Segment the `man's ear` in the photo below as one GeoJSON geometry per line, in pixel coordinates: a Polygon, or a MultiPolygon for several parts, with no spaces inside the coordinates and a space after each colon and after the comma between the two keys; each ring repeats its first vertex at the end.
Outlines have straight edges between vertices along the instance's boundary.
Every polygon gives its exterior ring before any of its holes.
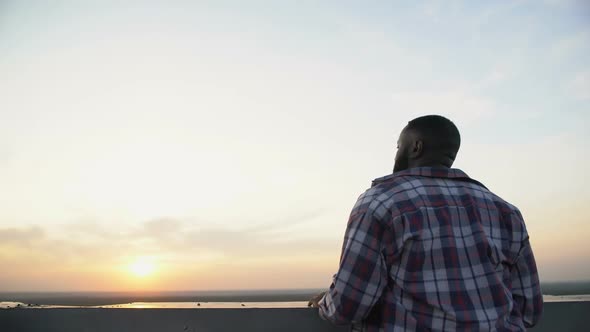
{"type": "Polygon", "coordinates": [[[423,141],[421,140],[415,140],[412,147],[410,153],[413,158],[417,158],[421,156],[423,152],[423,141]]]}

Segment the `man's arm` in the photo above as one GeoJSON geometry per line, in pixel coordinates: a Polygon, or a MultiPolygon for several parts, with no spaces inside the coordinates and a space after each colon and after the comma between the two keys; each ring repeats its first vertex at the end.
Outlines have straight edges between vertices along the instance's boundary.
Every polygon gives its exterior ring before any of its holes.
{"type": "Polygon", "coordinates": [[[376,216],[373,199],[366,192],[359,199],[355,207],[351,213],[345,234],[339,269],[329,290],[319,303],[319,312],[322,317],[336,324],[344,324],[361,321],[367,316],[374,305],[379,299],[387,283],[388,272],[382,252],[382,240],[386,227],[376,216]]]}
{"type": "Polygon", "coordinates": [[[522,233],[523,238],[521,242],[521,246],[520,251],[516,260],[511,268],[512,294],[515,304],[522,316],[523,321],[526,327],[532,327],[538,322],[543,310],[543,301],[536,263],[526,230],[522,216],[518,210],[515,215],[519,220],[523,228],[522,233]]]}

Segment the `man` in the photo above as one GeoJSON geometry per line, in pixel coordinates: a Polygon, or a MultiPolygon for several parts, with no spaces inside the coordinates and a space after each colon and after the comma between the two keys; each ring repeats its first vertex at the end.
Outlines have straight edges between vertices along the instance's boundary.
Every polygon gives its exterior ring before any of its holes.
{"type": "Polygon", "coordinates": [[[374,180],[371,188],[361,195],[352,211],[347,227],[338,271],[328,292],[311,300],[309,305],[317,306],[322,317],[336,324],[353,324],[353,331],[521,331],[536,324],[542,311],[542,298],[536,266],[525,225],[519,210],[458,169],[451,168],[460,146],[460,133],[451,121],[441,116],[430,115],[417,118],[409,122],[400,135],[393,174],[374,180]]]}

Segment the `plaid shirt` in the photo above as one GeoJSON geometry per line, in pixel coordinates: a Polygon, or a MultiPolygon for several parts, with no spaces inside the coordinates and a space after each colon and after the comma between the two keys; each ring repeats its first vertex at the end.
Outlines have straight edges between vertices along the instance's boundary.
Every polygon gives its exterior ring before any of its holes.
{"type": "Polygon", "coordinates": [[[329,290],[319,303],[320,316],[336,324],[350,324],[364,331],[523,331],[537,322],[542,311],[542,298],[535,261],[523,219],[518,209],[500,198],[458,169],[422,167],[410,169],[374,180],[371,188],[361,195],[352,211],[346,230],[339,269],[329,290]]]}

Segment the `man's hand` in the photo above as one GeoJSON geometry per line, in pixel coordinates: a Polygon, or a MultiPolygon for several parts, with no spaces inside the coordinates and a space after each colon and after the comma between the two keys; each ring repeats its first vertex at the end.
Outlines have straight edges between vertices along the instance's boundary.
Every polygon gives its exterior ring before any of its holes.
{"type": "Polygon", "coordinates": [[[317,308],[319,307],[319,301],[323,298],[326,293],[327,292],[323,292],[313,297],[308,303],[308,307],[317,308]]]}

